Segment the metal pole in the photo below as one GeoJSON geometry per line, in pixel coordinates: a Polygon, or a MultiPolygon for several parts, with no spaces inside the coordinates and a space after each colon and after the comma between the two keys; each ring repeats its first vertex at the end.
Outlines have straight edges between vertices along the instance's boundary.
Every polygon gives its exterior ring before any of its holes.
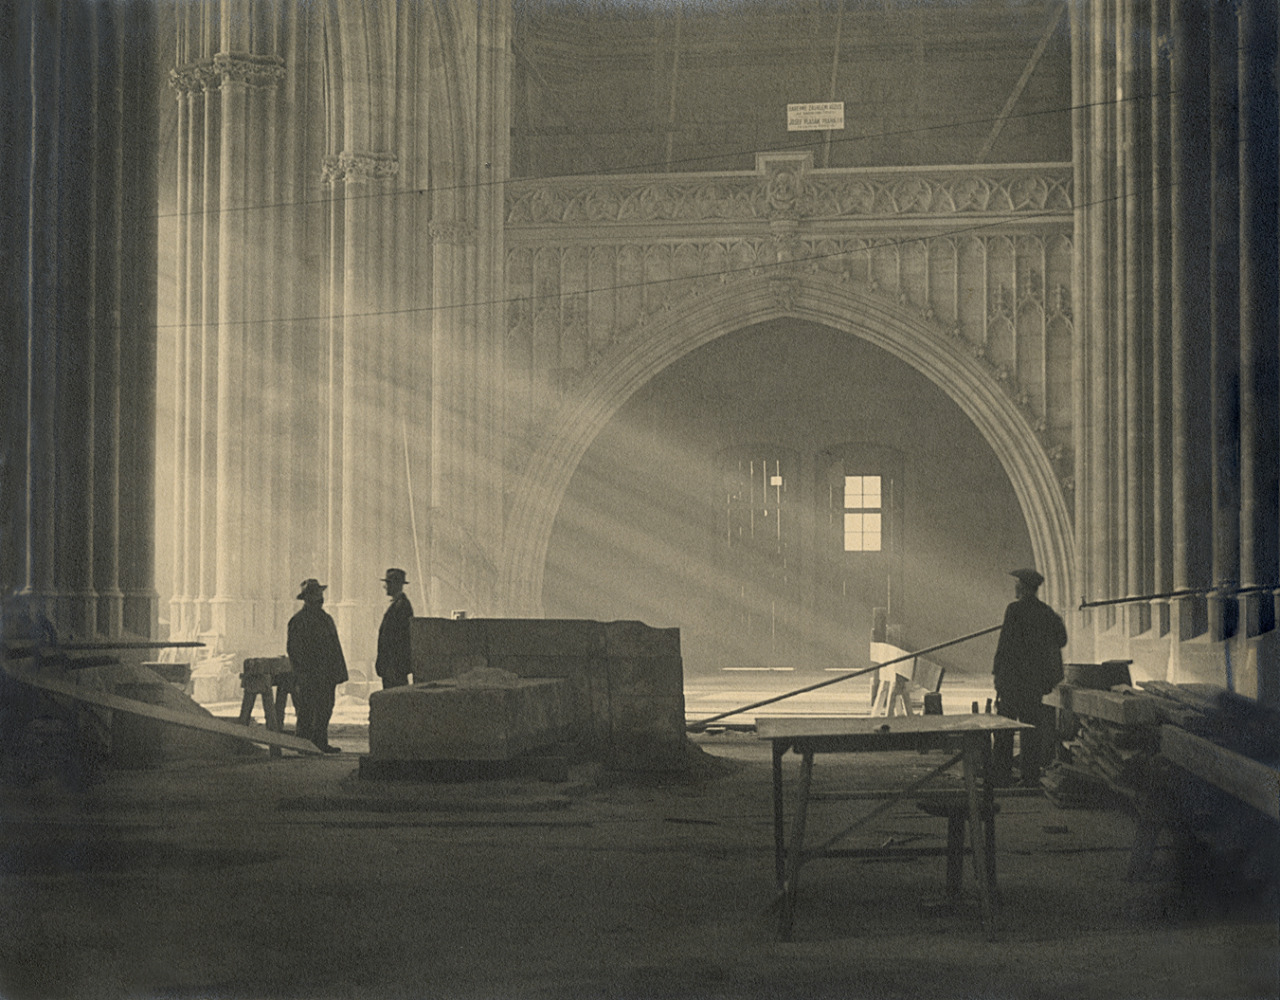
{"type": "Polygon", "coordinates": [[[1002,625],[997,625],[950,640],[889,660],[799,689],[688,724],[685,729],[690,732],[698,731],[719,720],[815,690],[856,677],[861,676],[878,669],[908,660],[1002,629],[1002,625]]]}

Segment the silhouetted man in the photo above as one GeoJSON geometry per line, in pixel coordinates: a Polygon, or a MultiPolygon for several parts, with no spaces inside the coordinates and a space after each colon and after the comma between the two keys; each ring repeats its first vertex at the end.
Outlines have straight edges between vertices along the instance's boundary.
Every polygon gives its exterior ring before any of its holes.
{"type": "Polygon", "coordinates": [[[325,586],[314,579],[307,579],[302,585],[297,599],[304,602],[303,607],[288,622],[287,653],[293,668],[294,699],[297,716],[296,736],[309,740],[325,753],[338,753],[341,749],[328,743],[328,728],[334,707],[336,686],[349,678],[336,626],[332,618],[323,608],[325,586]]]}
{"type": "MultiPolygon", "coordinates": [[[[1053,689],[1063,678],[1062,648],[1067,644],[1067,633],[1061,617],[1036,596],[1044,577],[1032,568],[1011,571],[1016,580],[1015,591],[1016,600],[1008,605],[994,658],[993,671],[998,714],[1034,725],[1035,730],[1021,730],[1020,776],[1024,785],[1037,785],[1051,735],[1051,709],[1042,704],[1042,697],[1053,689]]],[[[992,779],[996,784],[1007,784],[1011,781],[1013,732],[995,734],[992,779]]]]}
{"type": "Polygon", "coordinates": [[[410,653],[410,624],[413,617],[413,608],[403,589],[407,582],[404,570],[396,568],[387,569],[383,582],[391,602],[384,614],[379,630],[375,671],[382,680],[384,689],[406,685],[412,668],[410,653]]]}

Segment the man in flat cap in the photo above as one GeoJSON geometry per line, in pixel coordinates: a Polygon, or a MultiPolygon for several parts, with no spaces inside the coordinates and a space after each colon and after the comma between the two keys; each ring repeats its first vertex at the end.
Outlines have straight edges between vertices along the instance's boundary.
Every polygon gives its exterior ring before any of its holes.
{"type": "Polygon", "coordinates": [[[347,667],[334,620],[323,608],[325,586],[313,578],[303,582],[297,599],[303,601],[303,606],[288,622],[287,654],[293,668],[295,709],[297,713],[296,736],[309,740],[325,753],[339,753],[341,749],[328,743],[328,728],[335,703],[336,686],[348,679],[347,667]]]}
{"type": "Polygon", "coordinates": [[[386,571],[384,582],[386,593],[392,601],[386,610],[379,629],[375,670],[382,679],[384,689],[406,685],[412,668],[410,654],[410,624],[413,617],[413,608],[403,589],[407,582],[404,569],[392,568],[386,571]]]}
{"type": "MultiPolygon", "coordinates": [[[[994,659],[993,670],[997,709],[1000,715],[1035,725],[1035,730],[1021,730],[1020,776],[1024,785],[1038,785],[1051,737],[1051,710],[1042,704],[1042,697],[1053,689],[1063,678],[1062,648],[1067,644],[1067,634],[1062,618],[1036,596],[1044,577],[1032,568],[1011,571],[1016,580],[1014,601],[1007,606],[994,659]]],[[[995,784],[1010,784],[1012,771],[1013,732],[1003,732],[995,735],[991,778],[995,784]]]]}

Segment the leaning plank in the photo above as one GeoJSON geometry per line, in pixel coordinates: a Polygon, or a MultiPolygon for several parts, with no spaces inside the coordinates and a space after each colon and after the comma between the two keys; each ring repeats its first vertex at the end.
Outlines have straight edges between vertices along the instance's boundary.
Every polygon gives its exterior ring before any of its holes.
{"type": "Polygon", "coordinates": [[[312,742],[293,736],[268,730],[264,727],[243,725],[192,712],[183,712],[142,702],[34,673],[13,669],[5,665],[5,671],[12,678],[36,688],[65,696],[83,702],[183,727],[224,735],[254,743],[285,748],[304,754],[322,754],[312,742]]]}
{"type": "Polygon", "coordinates": [[[1280,819],[1280,770],[1224,748],[1175,726],[1165,724],[1161,729],[1161,754],[1189,772],[1222,789],[1274,819],[1280,819]]]}

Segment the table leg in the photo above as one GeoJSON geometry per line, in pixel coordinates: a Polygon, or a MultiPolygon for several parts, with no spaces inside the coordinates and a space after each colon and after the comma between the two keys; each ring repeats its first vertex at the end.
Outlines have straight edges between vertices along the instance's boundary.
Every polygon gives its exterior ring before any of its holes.
{"type": "Polygon", "coordinates": [[[782,759],[786,749],[785,745],[776,740],[773,744],[773,785],[775,864],[776,885],[779,892],[783,891],[785,879],[785,839],[782,773],[782,759]]]}
{"type": "Polygon", "coordinates": [[[964,742],[963,771],[968,801],[968,817],[971,845],[979,897],[981,917],[989,938],[994,938],[995,927],[992,906],[989,863],[987,856],[988,841],[985,827],[990,821],[983,813],[983,802],[979,792],[977,778],[983,764],[985,734],[975,733],[967,736],[964,742]]]}
{"type": "Polygon", "coordinates": [[[247,725],[251,720],[252,710],[257,698],[257,692],[246,686],[242,696],[242,702],[238,720],[240,724],[247,725]]]}
{"type": "Polygon", "coordinates": [[[798,877],[803,858],[803,844],[814,755],[812,751],[805,751],[802,755],[800,782],[796,801],[789,847],[786,852],[786,874],[783,889],[782,911],[780,920],[779,935],[782,941],[790,941],[798,889],[798,877]]]}
{"type": "MultiPolygon", "coordinates": [[[[261,693],[264,711],[266,728],[275,732],[279,732],[281,728],[279,724],[276,708],[273,698],[271,686],[269,682],[263,689],[261,693]]],[[[269,749],[269,756],[274,757],[281,757],[281,750],[279,746],[272,745],[269,749]]]]}

